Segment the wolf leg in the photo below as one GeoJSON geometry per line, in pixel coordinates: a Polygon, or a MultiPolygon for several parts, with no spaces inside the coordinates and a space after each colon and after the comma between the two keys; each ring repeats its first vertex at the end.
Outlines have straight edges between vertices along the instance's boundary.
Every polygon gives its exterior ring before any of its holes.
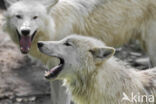
{"type": "Polygon", "coordinates": [[[71,102],[70,97],[68,94],[67,95],[66,88],[62,86],[62,82],[60,81],[52,81],[50,82],[51,90],[51,96],[52,104],[70,104],[70,100],[71,102]]]}
{"type": "Polygon", "coordinates": [[[156,22],[152,22],[149,26],[149,28],[147,30],[147,35],[146,33],[147,38],[145,40],[146,44],[145,42],[146,45],[146,48],[149,56],[151,60],[153,66],[156,66],[156,22]]]}

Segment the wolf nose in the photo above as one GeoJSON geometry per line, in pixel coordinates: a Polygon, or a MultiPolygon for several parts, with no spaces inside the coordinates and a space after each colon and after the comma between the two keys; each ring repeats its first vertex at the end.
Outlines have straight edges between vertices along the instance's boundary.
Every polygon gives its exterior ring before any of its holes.
{"type": "Polygon", "coordinates": [[[42,42],[38,42],[37,44],[39,48],[43,47],[44,44],[42,42]]]}
{"type": "Polygon", "coordinates": [[[30,30],[23,30],[21,31],[24,36],[28,36],[30,34],[30,30]]]}

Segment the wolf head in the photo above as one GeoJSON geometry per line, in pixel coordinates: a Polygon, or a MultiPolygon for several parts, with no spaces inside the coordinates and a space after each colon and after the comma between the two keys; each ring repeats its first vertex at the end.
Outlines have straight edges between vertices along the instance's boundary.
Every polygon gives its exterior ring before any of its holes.
{"type": "Polygon", "coordinates": [[[83,75],[84,75],[93,71],[100,65],[101,65],[105,62],[114,54],[115,50],[114,48],[105,46],[100,40],[97,40],[93,38],[75,35],[72,35],[67,37],[62,40],[58,41],[42,41],[38,42],[38,46],[41,52],[47,55],[53,57],[58,57],[56,58],[60,59],[60,64],[57,66],[53,68],[48,72],[47,71],[45,77],[49,79],[51,78],[62,79],[74,76],[75,74],[73,73],[83,73],[83,75]]]}
{"type": "MultiPolygon", "coordinates": [[[[28,53],[30,48],[31,48],[31,44],[33,40],[33,39],[39,31],[45,31],[46,29],[45,30],[46,25],[48,25],[46,17],[47,19],[48,17],[49,9],[56,4],[58,0],[51,0],[51,2],[46,0],[48,2],[39,1],[41,2],[34,0],[24,0],[20,1],[14,0],[6,0],[7,11],[6,11],[5,15],[6,23],[4,24],[4,28],[9,34],[13,40],[17,43],[19,43],[20,47],[22,53],[28,53]]],[[[50,20],[49,22],[51,22],[50,20]]]]}

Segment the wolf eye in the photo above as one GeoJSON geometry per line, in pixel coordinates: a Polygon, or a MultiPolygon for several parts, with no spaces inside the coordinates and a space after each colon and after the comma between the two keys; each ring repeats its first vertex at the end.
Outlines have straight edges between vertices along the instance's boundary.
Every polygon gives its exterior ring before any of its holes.
{"type": "Polygon", "coordinates": [[[22,19],[22,16],[20,15],[16,15],[16,18],[21,19],[22,19]]]}
{"type": "Polygon", "coordinates": [[[64,45],[68,46],[72,46],[71,43],[67,42],[65,42],[64,45]]]}
{"type": "Polygon", "coordinates": [[[37,19],[38,17],[39,16],[34,16],[33,19],[37,19]]]}

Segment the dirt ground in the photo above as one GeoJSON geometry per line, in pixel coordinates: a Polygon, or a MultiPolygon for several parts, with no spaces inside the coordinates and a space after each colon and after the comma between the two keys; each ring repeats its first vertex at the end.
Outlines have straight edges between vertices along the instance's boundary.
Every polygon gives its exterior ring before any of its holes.
{"type": "MultiPolygon", "coordinates": [[[[44,76],[44,69],[43,65],[39,64],[36,62],[32,62],[30,58],[21,54],[17,46],[12,42],[7,34],[2,32],[1,26],[0,29],[0,104],[50,104],[50,90],[48,81],[45,80],[43,74],[44,76]]],[[[117,57],[135,67],[141,69],[145,69],[151,67],[148,56],[140,49],[138,42],[134,41],[122,47],[117,49],[116,54],[117,57]]],[[[1,14],[0,16],[0,22],[1,20],[1,14]]]]}

